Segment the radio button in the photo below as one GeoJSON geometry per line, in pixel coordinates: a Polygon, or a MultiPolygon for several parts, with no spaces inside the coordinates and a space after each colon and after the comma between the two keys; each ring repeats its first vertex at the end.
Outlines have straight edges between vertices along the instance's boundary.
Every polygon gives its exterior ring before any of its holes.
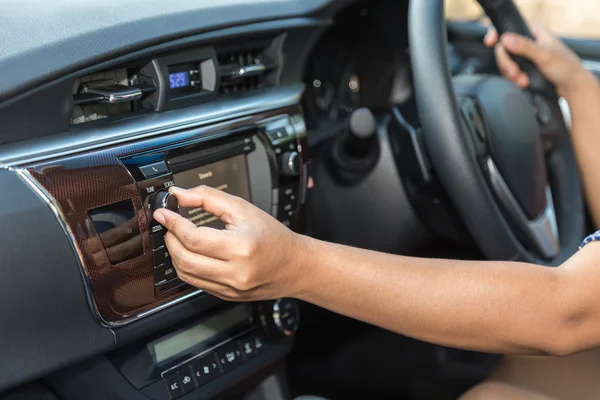
{"type": "Polygon", "coordinates": [[[211,355],[192,362],[191,366],[192,372],[196,381],[199,386],[207,383],[211,381],[217,377],[220,373],[220,371],[217,363],[214,354],[211,355]]]}
{"type": "Polygon", "coordinates": [[[171,259],[167,248],[165,246],[164,248],[154,251],[153,252],[153,257],[154,265],[157,266],[171,259]]]}
{"type": "Polygon", "coordinates": [[[299,176],[300,172],[301,163],[300,156],[297,151],[291,151],[283,154],[281,161],[281,174],[288,176],[299,176]]]}
{"type": "Polygon", "coordinates": [[[279,203],[284,203],[297,202],[299,190],[299,187],[296,185],[291,185],[279,190],[281,194],[282,194],[279,203]]]}
{"type": "Polygon", "coordinates": [[[155,285],[155,296],[157,296],[174,289],[179,287],[185,284],[185,282],[184,282],[179,279],[174,279],[168,282],[163,282],[156,284],[155,285]]]}
{"type": "Polygon", "coordinates": [[[145,165],[139,167],[140,171],[146,179],[158,176],[165,174],[169,172],[168,168],[164,160],[160,160],[151,164],[145,165]]]}
{"type": "Polygon", "coordinates": [[[161,225],[161,230],[158,232],[151,234],[151,238],[152,250],[156,250],[160,249],[165,246],[165,238],[166,232],[162,229],[161,225]]]}
{"type": "Polygon", "coordinates": [[[183,369],[178,371],[178,374],[182,384],[182,388],[184,392],[184,393],[188,393],[196,389],[196,385],[194,381],[193,375],[191,369],[192,368],[188,366],[183,369]]]}
{"type": "Polygon", "coordinates": [[[184,394],[181,381],[177,373],[175,373],[165,378],[167,389],[171,399],[175,399],[180,397],[184,394]]]}
{"type": "Polygon", "coordinates": [[[219,348],[217,355],[224,372],[229,371],[241,364],[243,360],[242,352],[237,342],[232,342],[219,348]]]}
{"type": "Polygon", "coordinates": [[[177,278],[177,273],[175,268],[170,263],[162,264],[155,269],[154,274],[155,283],[168,282],[177,278]]]}
{"type": "Polygon", "coordinates": [[[288,134],[285,128],[279,128],[281,129],[274,130],[267,133],[267,134],[269,138],[272,142],[288,137],[288,134]]]}

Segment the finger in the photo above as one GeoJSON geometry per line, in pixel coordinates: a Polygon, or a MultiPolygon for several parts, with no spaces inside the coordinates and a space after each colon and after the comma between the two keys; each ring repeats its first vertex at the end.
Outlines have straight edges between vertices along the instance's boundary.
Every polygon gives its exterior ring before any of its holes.
{"type": "Polygon", "coordinates": [[[204,185],[188,190],[171,186],[170,190],[177,198],[181,206],[186,207],[199,207],[216,216],[227,224],[231,224],[233,220],[233,216],[240,213],[240,208],[244,207],[244,202],[239,198],[217,189],[204,185]]]}
{"type": "Polygon", "coordinates": [[[526,73],[520,72],[516,79],[514,83],[519,87],[523,89],[527,89],[529,86],[529,78],[526,73]]]}
{"type": "Polygon", "coordinates": [[[230,269],[225,262],[202,254],[198,254],[188,250],[177,238],[167,233],[166,242],[173,265],[179,272],[183,272],[204,279],[226,284],[230,282],[230,269]]]}
{"type": "Polygon", "coordinates": [[[514,82],[517,76],[520,72],[519,66],[516,63],[509,55],[501,44],[498,44],[495,48],[495,54],[498,66],[503,75],[507,78],[514,82]]]}
{"type": "Polygon", "coordinates": [[[196,277],[184,272],[178,273],[179,279],[207,293],[227,301],[240,301],[244,300],[241,293],[236,291],[230,287],[222,285],[216,282],[196,277]]]}
{"type": "Polygon", "coordinates": [[[175,236],[189,251],[210,257],[225,260],[230,258],[231,254],[231,249],[235,248],[236,243],[234,235],[224,230],[207,227],[198,227],[192,222],[178,214],[166,209],[159,209],[154,212],[154,217],[156,221],[167,228],[168,232],[166,238],[170,236],[175,236]]]}
{"type": "Polygon", "coordinates": [[[207,227],[198,227],[188,220],[179,215],[168,210],[157,210],[155,213],[157,221],[166,227],[168,231],[166,236],[166,240],[176,238],[189,251],[209,257],[224,260],[230,259],[237,245],[237,240],[235,235],[224,230],[207,227]]]}
{"type": "Polygon", "coordinates": [[[550,55],[549,51],[537,45],[535,41],[525,37],[511,33],[502,34],[500,41],[507,51],[515,55],[521,56],[529,59],[538,65],[546,63],[550,55]]]}
{"type": "Polygon", "coordinates": [[[487,32],[484,38],[484,44],[485,46],[490,48],[494,46],[497,43],[498,39],[498,35],[496,30],[492,27],[490,27],[487,32]]]}

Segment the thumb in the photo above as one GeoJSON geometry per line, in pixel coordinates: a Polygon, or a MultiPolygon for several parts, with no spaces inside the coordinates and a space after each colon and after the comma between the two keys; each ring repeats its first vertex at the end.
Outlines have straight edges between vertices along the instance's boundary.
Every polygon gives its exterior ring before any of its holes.
{"type": "Polygon", "coordinates": [[[227,224],[231,224],[233,215],[239,214],[241,209],[246,203],[241,199],[217,189],[203,185],[189,190],[176,187],[171,187],[170,192],[176,196],[180,206],[191,208],[201,208],[219,218],[227,224]]]}
{"type": "Polygon", "coordinates": [[[533,40],[523,36],[512,33],[506,33],[502,35],[501,40],[502,45],[506,48],[506,50],[515,55],[530,59],[532,61],[538,66],[546,63],[550,55],[549,51],[541,47],[533,40]]]}

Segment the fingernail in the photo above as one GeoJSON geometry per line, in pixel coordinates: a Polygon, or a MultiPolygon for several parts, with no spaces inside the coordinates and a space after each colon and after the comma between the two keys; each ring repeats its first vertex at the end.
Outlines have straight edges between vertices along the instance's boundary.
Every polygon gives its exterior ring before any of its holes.
{"type": "Polygon", "coordinates": [[[153,216],[154,218],[159,224],[164,225],[165,221],[166,221],[165,217],[162,212],[161,212],[157,210],[157,211],[154,212],[153,216]]]}
{"type": "Polygon", "coordinates": [[[169,190],[171,193],[175,193],[184,191],[185,189],[180,188],[175,186],[173,186],[169,188],[169,190]]]}

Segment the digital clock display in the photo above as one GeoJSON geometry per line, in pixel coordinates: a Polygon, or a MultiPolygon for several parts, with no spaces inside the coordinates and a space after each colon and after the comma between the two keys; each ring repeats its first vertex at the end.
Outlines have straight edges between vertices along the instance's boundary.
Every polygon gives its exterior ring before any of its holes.
{"type": "Polygon", "coordinates": [[[188,71],[183,71],[185,72],[181,72],[171,73],[169,74],[170,84],[170,88],[173,89],[182,88],[190,86],[190,77],[188,71]]]}

